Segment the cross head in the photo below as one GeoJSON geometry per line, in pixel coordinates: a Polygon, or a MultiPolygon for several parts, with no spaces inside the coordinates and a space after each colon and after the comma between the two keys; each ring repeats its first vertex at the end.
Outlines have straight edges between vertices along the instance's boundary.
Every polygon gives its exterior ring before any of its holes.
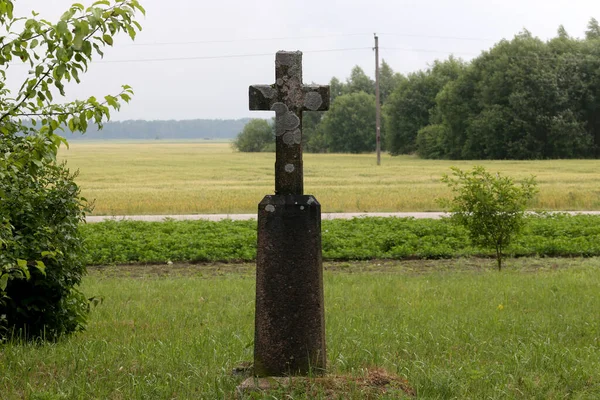
{"type": "Polygon", "coordinates": [[[330,94],[328,85],[304,85],[302,81],[302,55],[300,51],[293,52],[279,51],[276,55],[275,65],[276,75],[276,82],[271,85],[253,85],[249,87],[249,110],[268,110],[275,111],[276,156],[275,171],[275,195],[303,195],[302,129],[302,111],[325,111],[329,109],[330,94]]]}

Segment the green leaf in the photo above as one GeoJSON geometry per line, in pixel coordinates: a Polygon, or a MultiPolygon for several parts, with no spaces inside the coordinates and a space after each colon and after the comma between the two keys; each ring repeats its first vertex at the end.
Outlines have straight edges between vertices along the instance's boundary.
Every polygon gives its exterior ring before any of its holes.
{"type": "Polygon", "coordinates": [[[136,36],[136,32],[134,28],[132,26],[128,25],[127,24],[126,28],[129,35],[132,40],[134,40],[136,36]]]}
{"type": "Polygon", "coordinates": [[[76,35],[73,41],[73,48],[78,51],[81,51],[83,44],[83,35],[78,35],[80,34],[76,35]]]}
{"type": "Polygon", "coordinates": [[[141,11],[144,16],[146,13],[145,9],[144,9],[136,0],[133,4],[134,7],[141,11]]]}
{"type": "Polygon", "coordinates": [[[22,259],[17,259],[17,265],[20,271],[22,271],[22,272],[27,280],[31,279],[30,278],[30,273],[27,265],[27,261],[22,259]]]}
{"type": "Polygon", "coordinates": [[[36,39],[32,39],[30,43],[30,48],[33,49],[39,44],[39,41],[36,39]]]}
{"type": "Polygon", "coordinates": [[[6,290],[9,276],[7,273],[5,273],[0,276],[0,289],[1,291],[5,291],[6,290]]]}
{"type": "Polygon", "coordinates": [[[66,69],[65,65],[63,64],[59,64],[55,69],[55,78],[58,79],[62,78],[65,73],[66,69]]]}
{"type": "Polygon", "coordinates": [[[68,33],[69,32],[67,23],[65,21],[61,21],[56,25],[57,33],[60,35],[64,35],[68,33]]]}
{"type": "Polygon", "coordinates": [[[114,108],[114,109],[118,109],[119,107],[119,105],[115,97],[108,95],[104,97],[108,105],[114,108]]]}
{"type": "Polygon", "coordinates": [[[113,44],[113,40],[112,36],[108,35],[109,34],[104,34],[103,37],[104,42],[109,45],[112,46],[113,44]]]}
{"type": "Polygon", "coordinates": [[[45,277],[46,275],[46,268],[45,264],[41,261],[36,261],[35,268],[39,270],[45,277]]]}

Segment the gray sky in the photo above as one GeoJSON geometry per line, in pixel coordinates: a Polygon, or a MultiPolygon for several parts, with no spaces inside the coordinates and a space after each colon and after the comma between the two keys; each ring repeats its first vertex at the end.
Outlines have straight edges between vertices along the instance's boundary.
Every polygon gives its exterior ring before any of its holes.
{"type": "MultiPolygon", "coordinates": [[[[113,48],[105,50],[105,59],[92,64],[81,85],[68,88],[70,98],[118,93],[121,84],[130,84],[136,92],[132,102],[113,115],[113,120],[138,119],[173,119],[271,117],[271,112],[248,112],[248,86],[252,84],[270,84],[274,82],[274,57],[277,50],[300,50],[304,52],[304,81],[327,84],[332,76],[345,80],[353,66],[360,65],[370,77],[374,77],[373,33],[377,32],[380,38],[380,55],[395,71],[405,73],[425,68],[435,59],[445,59],[451,54],[469,60],[503,38],[510,38],[525,28],[544,40],[554,36],[561,23],[572,36],[582,37],[590,17],[600,18],[600,0],[347,0],[342,1],[316,0],[292,1],[288,0],[140,0],[148,13],[139,19],[144,29],[133,43],[126,34],[118,37],[113,48]],[[151,59],[170,59],[163,61],[132,62],[151,59]]],[[[17,14],[28,15],[33,9],[44,18],[55,21],[75,0],[16,0],[17,14]]],[[[92,1],[78,0],[87,6],[92,1]]]]}

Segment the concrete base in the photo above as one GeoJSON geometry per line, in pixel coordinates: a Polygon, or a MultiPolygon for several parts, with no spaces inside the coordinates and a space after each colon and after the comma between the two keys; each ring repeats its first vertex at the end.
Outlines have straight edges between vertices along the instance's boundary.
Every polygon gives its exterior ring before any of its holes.
{"type": "Polygon", "coordinates": [[[321,374],[325,371],[326,359],[323,284],[321,243],[321,214],[320,205],[312,195],[273,195],[264,197],[258,208],[258,238],[254,362],[254,375],[260,376],[315,375],[321,374]]]}

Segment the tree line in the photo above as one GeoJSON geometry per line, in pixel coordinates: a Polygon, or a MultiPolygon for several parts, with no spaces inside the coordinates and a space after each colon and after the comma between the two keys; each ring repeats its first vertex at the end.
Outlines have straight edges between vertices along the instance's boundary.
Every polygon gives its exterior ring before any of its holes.
{"type": "Polygon", "coordinates": [[[183,120],[155,120],[151,121],[141,120],[110,121],[103,124],[102,130],[95,126],[90,126],[85,135],[71,132],[67,129],[61,134],[69,140],[116,140],[120,139],[151,140],[194,139],[230,139],[235,137],[244,127],[250,118],[240,119],[205,119],[183,120]]]}
{"type": "MultiPolygon", "coordinates": [[[[469,62],[453,57],[435,61],[429,68],[405,75],[397,73],[384,61],[380,71],[380,86],[383,109],[383,148],[393,155],[415,153],[424,158],[443,159],[537,159],[560,158],[596,158],[600,156],[600,24],[593,17],[588,23],[584,38],[571,37],[561,25],[555,37],[545,42],[525,30],[510,40],[502,40],[469,62]]],[[[331,106],[329,111],[320,113],[304,113],[304,150],[310,152],[370,152],[375,150],[375,83],[357,65],[344,83],[335,77],[331,79],[331,106]]],[[[266,144],[259,149],[268,150],[273,149],[266,144]]]]}

